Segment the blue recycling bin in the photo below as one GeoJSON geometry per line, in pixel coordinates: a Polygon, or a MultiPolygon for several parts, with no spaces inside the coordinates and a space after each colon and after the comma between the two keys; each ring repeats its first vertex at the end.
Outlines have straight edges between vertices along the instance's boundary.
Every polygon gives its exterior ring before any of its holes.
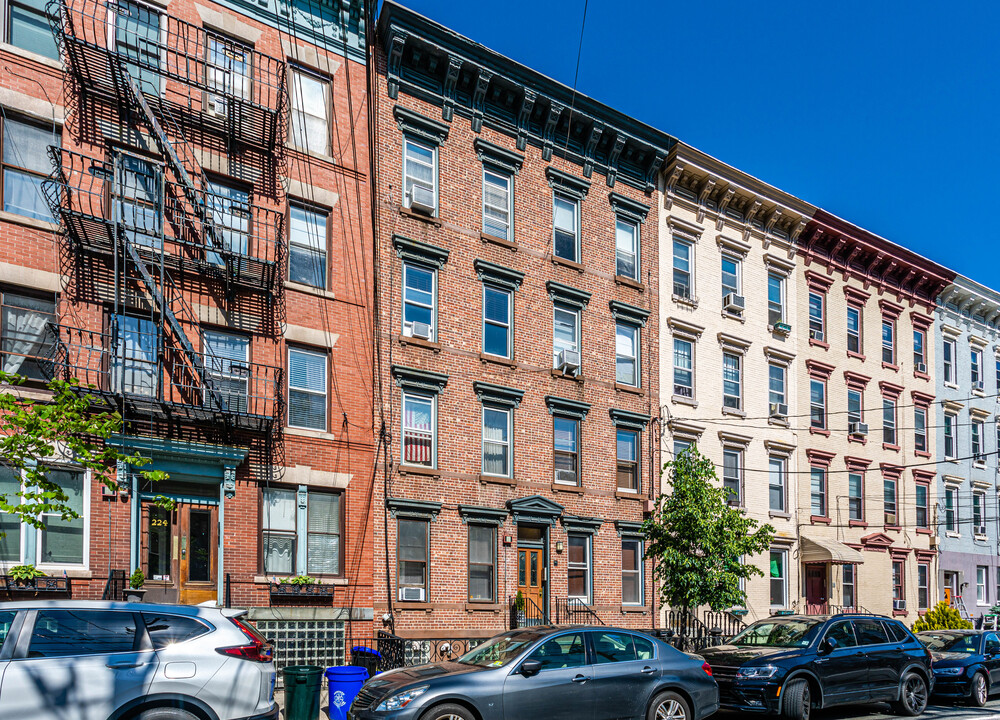
{"type": "Polygon", "coordinates": [[[347,713],[356,696],[369,677],[368,671],[365,667],[349,666],[337,666],[326,669],[325,676],[328,682],[329,698],[327,714],[331,720],[346,720],[347,713]]]}

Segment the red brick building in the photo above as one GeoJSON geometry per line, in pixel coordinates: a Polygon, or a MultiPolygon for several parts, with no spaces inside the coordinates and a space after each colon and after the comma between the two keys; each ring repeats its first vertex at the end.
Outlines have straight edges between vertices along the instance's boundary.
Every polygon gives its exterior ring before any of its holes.
{"type": "MultiPolygon", "coordinates": [[[[69,580],[73,597],[101,597],[114,571],[144,570],[149,599],[244,605],[280,645],[308,620],[336,651],[359,624],[371,632],[372,334],[370,200],[363,7],[355,1],[334,12],[225,0],[129,0],[111,5],[93,0],[63,0],[48,19],[44,3],[20,3],[6,27],[0,95],[3,128],[0,290],[4,370],[30,375],[36,384],[24,391],[44,399],[41,382],[51,373],[93,384],[98,406],[123,413],[126,432],[114,442],[171,475],[156,487],[119,471],[120,491],[111,493],[66,461],[56,473],[81,517],[70,522],[48,517],[43,531],[5,520],[0,559],[5,567],[27,562],[69,580]],[[290,594],[281,578],[308,574],[318,580],[309,599],[290,594]],[[176,500],[175,510],[162,510],[151,501],[156,494],[176,500]]],[[[287,662],[312,659],[290,641],[282,658],[287,662]]],[[[22,479],[7,471],[0,492],[15,492],[22,479]]]]}
{"type": "Polygon", "coordinates": [[[483,638],[514,625],[542,620],[594,620],[634,627],[653,627],[655,600],[648,562],[644,562],[640,524],[658,488],[658,242],[655,204],[657,173],[674,140],[401,7],[386,1],[379,19],[372,104],[378,138],[376,223],[378,322],[377,382],[383,440],[374,489],[374,607],[377,622],[408,638],[483,638]]]}

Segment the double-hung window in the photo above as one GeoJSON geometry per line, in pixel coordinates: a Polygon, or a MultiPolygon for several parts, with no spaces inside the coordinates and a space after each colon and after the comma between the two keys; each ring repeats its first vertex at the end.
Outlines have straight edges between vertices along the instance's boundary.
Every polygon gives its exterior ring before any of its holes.
{"type": "Polygon", "coordinates": [[[973,462],[980,463],[985,461],[985,457],[983,453],[983,421],[979,420],[973,420],[970,425],[971,445],[971,453],[973,457],[973,462]]]}
{"type": "Polygon", "coordinates": [[[945,488],[945,526],[947,531],[955,532],[957,527],[957,520],[956,491],[952,488],[945,488]]]}
{"type": "Polygon", "coordinates": [[[506,358],[512,357],[513,295],[513,291],[488,284],[484,284],[483,293],[483,353],[506,358]]]}
{"type": "Polygon", "coordinates": [[[987,578],[988,570],[988,566],[977,566],[976,571],[976,589],[977,605],[988,605],[987,578]]]}
{"type": "Polygon", "coordinates": [[[12,45],[54,60],[59,60],[58,48],[53,34],[45,0],[10,0],[8,4],[7,25],[7,41],[12,45]]]}
{"type": "Polygon", "coordinates": [[[495,569],[496,559],[496,528],[488,525],[469,524],[468,537],[468,598],[470,602],[494,602],[496,597],[495,569]]]}
{"type": "Polygon", "coordinates": [[[397,572],[399,601],[426,601],[428,597],[429,535],[429,522],[421,519],[398,519],[397,524],[397,572]]]}
{"type": "Polygon", "coordinates": [[[79,516],[68,520],[58,512],[41,512],[39,519],[42,525],[37,531],[37,557],[34,564],[55,566],[84,565],[86,553],[86,527],[89,522],[88,512],[87,487],[84,473],[76,470],[53,470],[48,471],[47,478],[58,486],[67,497],[66,505],[79,516]]]}
{"type": "Polygon", "coordinates": [[[641,540],[633,538],[623,538],[622,543],[622,604],[629,605],[643,605],[643,544],[641,540]]]}
{"type": "Polygon", "coordinates": [[[434,468],[436,457],[436,398],[430,395],[408,392],[404,392],[402,398],[403,417],[402,422],[402,464],[434,468]]]}
{"type": "Polygon", "coordinates": [[[819,467],[812,467],[810,472],[811,488],[811,515],[821,517],[826,517],[827,513],[827,474],[825,468],[819,467]]]}
{"type": "Polygon", "coordinates": [[[265,574],[293,575],[297,569],[297,552],[298,544],[296,491],[278,488],[264,488],[262,492],[261,517],[262,539],[262,554],[263,570],[265,574]]]}
{"type": "Polygon", "coordinates": [[[810,339],[820,342],[825,341],[825,295],[815,292],[810,292],[808,300],[809,304],[809,327],[810,339]]]}
{"type": "MultiPolygon", "coordinates": [[[[4,116],[2,142],[2,163],[0,167],[2,178],[2,205],[3,211],[47,222],[55,222],[42,190],[42,182],[52,170],[47,150],[49,145],[60,145],[59,136],[50,128],[46,128],[4,116]]],[[[39,3],[43,8],[45,3],[39,3]]]]}
{"type": "Polygon", "coordinates": [[[311,575],[341,575],[341,507],[339,494],[309,491],[307,497],[307,509],[306,518],[307,522],[305,542],[306,546],[306,562],[305,573],[311,575]]]}
{"type": "Polygon", "coordinates": [[[771,272],[768,275],[768,324],[772,327],[779,323],[784,322],[784,276],[771,272]]]}
{"type": "Polygon", "coordinates": [[[584,534],[569,534],[568,539],[569,556],[568,561],[568,598],[573,599],[578,599],[586,604],[590,604],[592,584],[592,573],[591,538],[584,534]]]}
{"type": "Polygon", "coordinates": [[[977,535],[986,535],[986,527],[984,519],[985,501],[985,494],[978,492],[974,492],[972,496],[973,504],[973,533],[977,535]]]}
{"type": "Polygon", "coordinates": [[[844,608],[855,609],[856,597],[856,583],[855,570],[856,566],[851,564],[846,564],[842,566],[842,592],[844,608]]]}
{"type": "MultiPolygon", "coordinates": [[[[21,536],[21,523],[18,515],[0,511],[0,563],[7,565],[18,565],[22,563],[21,536]]],[[[20,472],[5,465],[0,464],[0,493],[11,506],[20,504],[21,477],[20,472]]]]}
{"type": "Polygon", "coordinates": [[[639,435],[637,431],[618,428],[616,432],[617,458],[617,484],[619,490],[627,492],[639,492],[639,435]]]}
{"type": "Polygon", "coordinates": [[[915,487],[916,527],[924,529],[928,528],[929,517],[928,506],[928,485],[919,482],[915,487]]]}
{"type": "Polygon", "coordinates": [[[330,124],[331,97],[330,84],[328,80],[299,68],[292,68],[290,72],[290,86],[289,90],[291,110],[289,128],[291,145],[300,149],[329,156],[331,139],[330,124]]]}
{"type": "Polygon", "coordinates": [[[632,324],[618,321],[616,325],[616,383],[636,387],[640,386],[639,373],[639,344],[640,328],[632,324]]]}
{"type": "Polygon", "coordinates": [[[739,260],[727,254],[721,255],[721,285],[723,300],[729,294],[740,295],[740,276],[741,264],[739,260]]]}
{"type": "Polygon", "coordinates": [[[571,355],[580,360],[580,310],[563,305],[555,304],[553,312],[553,367],[558,369],[560,365],[560,354],[565,351],[564,357],[571,355]]]}
{"type": "Polygon", "coordinates": [[[328,213],[315,208],[293,203],[289,208],[289,280],[313,287],[325,288],[327,283],[327,263],[328,213]]]}
{"type": "Polygon", "coordinates": [[[862,351],[861,337],[862,337],[861,323],[862,309],[854,306],[848,306],[847,311],[847,351],[860,354],[862,351]]]}
{"type": "Polygon", "coordinates": [[[895,324],[892,320],[884,318],[882,322],[882,362],[890,365],[895,365],[895,324]]]}
{"type": "Polygon", "coordinates": [[[915,450],[919,452],[927,452],[927,443],[926,422],[927,410],[923,407],[916,407],[914,410],[914,442],[915,450]]]}
{"type": "Polygon", "coordinates": [[[896,445],[896,401],[888,398],[883,398],[883,444],[896,445]]]}
{"type": "Polygon", "coordinates": [[[782,404],[786,404],[786,366],[779,364],[772,363],[768,365],[769,379],[769,404],[773,406],[782,404]]]}
{"type": "Polygon", "coordinates": [[[553,244],[555,256],[573,262],[579,262],[579,248],[580,242],[579,225],[580,205],[579,200],[556,192],[553,197],[553,213],[554,231],[553,244]]]}
{"type": "MultiPolygon", "coordinates": [[[[214,400],[221,399],[225,404],[226,410],[231,413],[246,413],[250,409],[250,379],[251,371],[249,363],[250,342],[248,337],[206,329],[203,333],[203,340],[205,351],[205,369],[215,391],[214,400]]],[[[206,404],[214,404],[210,393],[206,393],[206,404]]]]}
{"type": "Polygon", "coordinates": [[[785,512],[786,482],[786,462],[785,458],[776,456],[769,456],[769,510],[776,512],[785,512]]]}
{"type": "Polygon", "coordinates": [[[403,294],[402,335],[409,337],[418,337],[434,342],[437,337],[436,316],[437,274],[434,269],[413,263],[403,262],[403,294]]]}
{"type": "Polygon", "coordinates": [[[433,213],[436,214],[438,203],[437,168],[437,146],[421,142],[407,136],[403,140],[404,151],[403,166],[404,195],[403,200],[404,207],[410,208],[415,205],[433,208],[433,213]]]}
{"type": "Polygon", "coordinates": [[[553,415],[553,439],[555,482],[564,484],[579,485],[579,420],[559,415],[553,415]]]}
{"type": "Polygon", "coordinates": [[[956,355],[956,341],[949,339],[945,339],[942,344],[943,360],[943,374],[944,382],[956,384],[956,376],[954,367],[954,363],[956,355]]]}
{"type": "Polygon", "coordinates": [[[693,352],[694,346],[692,342],[678,338],[674,338],[673,365],[673,394],[679,397],[688,398],[693,398],[694,394],[693,381],[693,352]]]}
{"type": "Polygon", "coordinates": [[[48,324],[56,321],[54,299],[43,299],[17,293],[0,290],[0,365],[4,372],[17,374],[32,380],[43,380],[47,377],[40,363],[51,354],[56,339],[48,324]]]}
{"type": "Polygon", "coordinates": [[[864,520],[863,487],[864,483],[863,476],[860,472],[852,472],[848,474],[848,499],[849,519],[860,521],[864,520]]]}
{"type": "Polygon", "coordinates": [[[917,586],[917,590],[918,610],[926,610],[929,606],[929,565],[926,563],[917,563],[917,570],[918,575],[917,586]]]}
{"type": "Polygon", "coordinates": [[[949,413],[945,413],[944,418],[943,430],[944,436],[944,450],[945,458],[950,459],[956,457],[957,438],[956,437],[956,415],[949,413]]]}
{"type": "Polygon", "coordinates": [[[693,271],[692,266],[693,244],[676,237],[673,240],[673,294],[679,298],[688,299],[693,298],[693,271]]]}
{"type": "Polygon", "coordinates": [[[318,430],[326,430],[327,408],[327,354],[296,348],[289,348],[288,353],[288,426],[318,430]]]}
{"type": "Polygon", "coordinates": [[[901,525],[901,519],[897,513],[897,480],[892,477],[883,477],[884,494],[884,523],[888,526],[897,526],[901,525]]]}
{"type": "Polygon", "coordinates": [[[128,315],[117,315],[111,320],[115,325],[117,340],[113,358],[109,361],[111,387],[117,392],[148,397],[157,397],[159,389],[159,362],[158,358],[159,336],[159,326],[154,320],[128,315]]]}
{"type": "Polygon", "coordinates": [[[975,390],[982,390],[984,385],[982,367],[982,351],[978,349],[972,349],[970,352],[970,375],[971,387],[975,390]]]}
{"type": "Polygon", "coordinates": [[[914,369],[919,372],[926,372],[926,356],[925,345],[926,335],[924,330],[915,329],[913,332],[914,354],[914,369]]]}
{"type": "Polygon", "coordinates": [[[810,379],[810,428],[826,429],[826,382],[816,379],[810,379]]]}
{"type": "Polygon", "coordinates": [[[770,604],[772,608],[785,608],[788,603],[788,590],[786,569],[787,563],[787,550],[771,550],[769,560],[770,596],[770,604]]]}
{"type": "Polygon", "coordinates": [[[639,245],[640,231],[637,223],[618,217],[616,221],[616,275],[638,281],[639,281],[639,245]]]}
{"type": "Polygon", "coordinates": [[[512,223],[513,212],[512,203],[513,195],[512,190],[513,180],[511,175],[500,172],[488,166],[483,167],[483,234],[513,242],[512,223]]]}
{"type": "Polygon", "coordinates": [[[740,410],[742,406],[742,379],[741,356],[733,353],[723,353],[723,381],[724,407],[740,410]]]}
{"type": "Polygon", "coordinates": [[[901,607],[905,607],[904,565],[903,561],[892,561],[892,581],[894,608],[899,603],[901,607]]]}
{"type": "Polygon", "coordinates": [[[503,408],[484,405],[483,409],[482,432],[482,472],[486,475],[505,477],[510,477],[512,473],[512,410],[508,408],[503,408]]]}
{"type": "Polygon", "coordinates": [[[723,454],[723,486],[728,492],[728,501],[730,505],[740,505],[742,502],[742,484],[743,460],[741,451],[733,449],[724,449],[723,454]]]}
{"type": "Polygon", "coordinates": [[[862,394],[860,390],[854,389],[848,389],[847,398],[847,419],[849,424],[858,423],[863,422],[862,407],[862,394]]]}

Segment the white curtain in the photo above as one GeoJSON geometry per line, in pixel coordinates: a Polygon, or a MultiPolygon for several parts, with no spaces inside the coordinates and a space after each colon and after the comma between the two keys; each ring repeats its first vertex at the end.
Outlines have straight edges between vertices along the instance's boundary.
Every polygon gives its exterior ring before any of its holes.
{"type": "Polygon", "coordinates": [[[5,312],[3,332],[5,357],[3,367],[4,372],[17,373],[25,362],[27,356],[34,356],[38,354],[44,341],[45,325],[49,316],[39,313],[24,309],[11,309],[5,312]]]}

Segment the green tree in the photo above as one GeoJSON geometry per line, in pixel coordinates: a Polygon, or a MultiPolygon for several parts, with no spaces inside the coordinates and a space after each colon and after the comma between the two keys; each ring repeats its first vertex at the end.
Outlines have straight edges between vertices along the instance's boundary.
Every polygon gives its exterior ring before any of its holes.
{"type": "MultiPolygon", "coordinates": [[[[32,400],[16,389],[26,381],[22,376],[0,371],[0,463],[24,477],[23,487],[11,496],[0,493],[0,511],[14,515],[27,525],[42,528],[40,513],[60,514],[65,521],[80,517],[69,505],[67,494],[47,477],[54,463],[68,463],[91,471],[91,476],[113,490],[119,489],[112,472],[120,461],[137,468],[147,464],[148,460],[136,454],[126,454],[107,444],[108,439],[122,431],[122,418],[117,412],[94,411],[92,395],[80,386],[78,380],[51,379],[46,385],[52,396],[44,401],[32,400]]],[[[153,481],[167,479],[165,472],[140,470],[142,478],[153,481]]],[[[171,502],[160,498],[160,504],[171,502]]]]}
{"type": "Polygon", "coordinates": [[[663,467],[670,476],[671,490],[657,499],[654,511],[643,527],[647,540],[646,557],[654,560],[654,577],[661,584],[661,604],[688,609],[706,605],[715,610],[746,604],[746,593],[740,588],[741,582],[764,572],[744,560],[769,549],[775,529],[747,517],[743,510],[728,505],[729,491],[718,484],[713,463],[692,446],[663,467]]]}
{"type": "Polygon", "coordinates": [[[916,621],[913,627],[913,632],[918,632],[930,630],[963,629],[972,629],[974,625],[962,618],[958,610],[951,607],[946,602],[942,601],[916,621]]]}

